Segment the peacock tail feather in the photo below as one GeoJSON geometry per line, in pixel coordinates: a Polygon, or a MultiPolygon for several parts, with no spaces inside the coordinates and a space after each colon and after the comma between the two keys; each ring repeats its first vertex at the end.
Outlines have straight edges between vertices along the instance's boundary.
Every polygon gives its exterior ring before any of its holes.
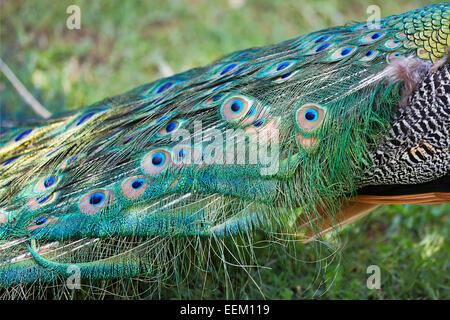
{"type": "Polygon", "coordinates": [[[448,59],[450,40],[450,3],[442,3],[382,19],[376,23],[361,23],[318,31],[274,45],[235,52],[213,63],[144,85],[129,92],[44,122],[9,123],[0,131],[0,287],[8,287],[26,284],[42,284],[70,277],[75,269],[82,279],[96,280],[116,278],[156,277],[158,283],[179,274],[169,267],[185,268],[174,261],[189,247],[194,249],[193,262],[211,260],[210,246],[230,238],[243,240],[242,251],[251,256],[252,235],[259,230],[274,235],[286,234],[304,240],[313,239],[368,212],[381,203],[432,203],[449,202],[450,126],[450,66],[448,59]]]}

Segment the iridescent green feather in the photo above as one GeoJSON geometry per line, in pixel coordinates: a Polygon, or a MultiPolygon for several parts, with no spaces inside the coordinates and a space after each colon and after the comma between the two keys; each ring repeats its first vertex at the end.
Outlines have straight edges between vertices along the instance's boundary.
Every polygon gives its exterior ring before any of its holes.
{"type": "Polygon", "coordinates": [[[9,129],[1,135],[0,164],[0,286],[68,277],[67,268],[72,265],[79,267],[83,278],[92,279],[158,274],[162,265],[181,252],[173,250],[159,256],[169,245],[167,239],[212,238],[219,242],[222,237],[251,235],[257,229],[270,233],[295,231],[295,221],[300,213],[314,221],[318,216],[317,207],[326,206],[332,218],[340,208],[340,200],[363,186],[358,178],[373,167],[368,150],[388,129],[393,112],[402,98],[402,83],[389,81],[385,73],[386,67],[399,56],[412,56],[435,61],[444,58],[450,39],[449,23],[450,7],[449,3],[435,5],[400,15],[381,19],[380,25],[358,24],[319,31],[264,48],[252,48],[231,54],[207,66],[195,69],[139,87],[123,95],[107,99],[74,113],[42,123],[31,123],[16,129],[9,129]],[[207,163],[214,155],[203,151],[215,141],[216,150],[226,149],[229,129],[242,130],[245,140],[230,143],[235,147],[232,156],[243,155],[243,163],[207,163]],[[198,156],[193,164],[174,164],[179,152],[180,140],[171,138],[183,131],[223,137],[223,141],[189,139],[181,156],[188,154],[198,156]],[[251,162],[249,157],[266,148],[277,156],[276,171],[267,173],[271,163],[251,162]],[[318,125],[312,129],[298,121],[298,113],[312,109],[322,117],[318,125]],[[267,140],[252,141],[252,133],[261,133],[265,130],[270,134],[267,140]],[[55,244],[44,250],[31,242],[55,244]]]}

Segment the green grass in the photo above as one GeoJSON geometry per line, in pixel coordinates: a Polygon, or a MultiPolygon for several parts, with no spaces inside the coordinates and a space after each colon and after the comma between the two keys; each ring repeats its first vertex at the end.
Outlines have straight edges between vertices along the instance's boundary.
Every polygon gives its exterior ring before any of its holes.
{"type": "MultiPolygon", "coordinates": [[[[333,0],[325,1],[273,0],[248,1],[239,9],[231,8],[228,1],[193,0],[187,1],[149,1],[144,3],[135,1],[10,1],[1,2],[0,55],[33,94],[54,114],[91,104],[105,97],[118,94],[161,77],[161,61],[166,62],[176,73],[205,64],[235,50],[279,42],[305,33],[355,20],[365,20],[367,6],[374,3],[380,6],[382,16],[396,14],[436,2],[409,0],[393,1],[333,0]],[[75,3],[81,7],[81,30],[66,29],[66,7],[75,3]]],[[[270,267],[253,276],[260,278],[264,297],[278,299],[297,299],[310,297],[356,299],[449,299],[449,250],[448,241],[450,204],[432,206],[397,205],[383,207],[360,221],[343,229],[341,235],[345,240],[336,258],[320,265],[295,261],[289,255],[308,261],[315,259],[311,247],[298,245],[286,252],[257,248],[259,262],[270,267]],[[369,290],[366,286],[366,267],[373,264],[381,267],[381,290],[369,290]]],[[[2,75],[0,79],[0,116],[4,119],[25,119],[36,117],[2,75]]],[[[169,298],[183,294],[189,298],[221,298],[227,294],[219,282],[202,284],[186,282],[177,288],[169,287],[162,293],[162,297],[169,298]]],[[[237,272],[231,276],[234,289],[227,297],[242,298],[261,298],[261,293],[245,273],[237,272]]]]}

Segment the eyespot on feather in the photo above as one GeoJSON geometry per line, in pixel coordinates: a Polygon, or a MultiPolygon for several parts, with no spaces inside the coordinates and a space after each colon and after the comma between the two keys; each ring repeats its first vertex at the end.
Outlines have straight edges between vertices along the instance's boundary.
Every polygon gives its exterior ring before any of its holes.
{"type": "Polygon", "coordinates": [[[40,215],[34,218],[29,222],[29,226],[27,228],[28,231],[32,231],[46,226],[50,224],[53,224],[59,221],[60,221],[60,219],[46,215],[40,215]]]}
{"type": "Polygon", "coordinates": [[[253,101],[245,96],[235,95],[228,98],[224,101],[220,107],[220,113],[224,119],[230,122],[239,122],[248,112],[251,106],[253,101]]]}
{"type": "Polygon", "coordinates": [[[340,60],[351,56],[356,52],[357,47],[355,46],[345,46],[347,47],[340,48],[335,51],[329,56],[329,60],[334,61],[340,60]]]}
{"type": "Polygon", "coordinates": [[[79,203],[79,207],[81,212],[88,215],[92,215],[95,214],[108,205],[114,201],[114,191],[107,189],[98,189],[90,192],[82,197],[79,203]]]}
{"type": "Polygon", "coordinates": [[[163,79],[157,84],[148,92],[144,95],[151,95],[151,96],[164,94],[175,87],[180,81],[176,79],[163,79]]]}
{"type": "Polygon", "coordinates": [[[224,76],[228,74],[229,74],[233,73],[231,72],[237,70],[238,66],[242,63],[240,62],[233,62],[225,65],[220,66],[219,70],[216,73],[215,71],[215,76],[222,77],[220,76],[224,76]]]}
{"type": "Polygon", "coordinates": [[[157,149],[150,152],[143,158],[142,163],[142,168],[145,174],[152,176],[160,173],[164,171],[168,166],[172,162],[170,153],[163,149],[157,149]]]}
{"type": "Polygon", "coordinates": [[[298,72],[298,70],[294,70],[296,71],[291,71],[281,75],[274,79],[274,82],[280,83],[284,81],[285,81],[290,78],[298,72]]]}
{"type": "Polygon", "coordinates": [[[402,42],[398,40],[394,39],[389,39],[389,40],[385,42],[384,46],[389,49],[394,49],[399,47],[402,46],[402,42]]]}
{"type": "Polygon", "coordinates": [[[237,69],[233,74],[233,75],[237,75],[241,73],[246,70],[250,69],[253,66],[249,65],[246,65],[248,66],[244,66],[237,69]]]}
{"type": "Polygon", "coordinates": [[[173,121],[168,122],[163,128],[158,131],[159,136],[163,136],[174,133],[180,126],[180,122],[176,120],[171,120],[173,121]]]}
{"type": "Polygon", "coordinates": [[[26,230],[31,231],[41,228],[50,224],[53,224],[59,221],[60,219],[46,215],[39,215],[31,220],[29,223],[29,225],[26,229],[26,230]]]}
{"type": "Polygon", "coordinates": [[[283,60],[285,61],[280,61],[263,70],[258,76],[259,77],[263,77],[275,75],[285,72],[291,68],[297,61],[295,60],[283,60]]]}
{"type": "Polygon", "coordinates": [[[49,176],[42,177],[36,184],[34,188],[34,191],[39,193],[40,192],[54,188],[57,184],[58,180],[58,176],[56,175],[47,175],[49,176]]]}
{"type": "Polygon", "coordinates": [[[136,176],[130,177],[128,178],[123,181],[121,187],[122,193],[126,198],[131,199],[135,199],[141,197],[144,193],[147,187],[147,182],[145,176],[139,175],[140,176],[136,176]]]}
{"type": "Polygon", "coordinates": [[[373,43],[381,39],[386,35],[385,31],[378,30],[378,31],[371,32],[363,37],[360,41],[361,44],[366,44],[373,43]]]}
{"type": "Polygon", "coordinates": [[[297,47],[294,49],[299,50],[304,49],[311,46],[311,45],[316,46],[321,44],[326,41],[330,39],[335,35],[333,34],[322,34],[318,35],[312,35],[305,38],[306,37],[301,37],[300,39],[295,41],[294,44],[297,47]]]}
{"type": "Polygon", "coordinates": [[[397,58],[403,56],[403,52],[398,50],[396,51],[395,51],[386,56],[386,60],[389,64],[390,63],[397,58]]]}
{"type": "Polygon", "coordinates": [[[334,45],[334,43],[332,42],[327,42],[323,43],[320,43],[315,46],[311,49],[306,52],[305,55],[310,55],[317,54],[323,52],[327,52],[325,51],[334,45]]]}
{"type": "Polygon", "coordinates": [[[329,34],[324,34],[326,35],[321,35],[311,41],[313,43],[318,44],[316,43],[321,43],[325,41],[330,39],[333,36],[329,34]]]}
{"type": "Polygon", "coordinates": [[[359,61],[364,62],[372,61],[374,59],[378,56],[379,52],[380,51],[373,49],[371,49],[367,51],[360,56],[359,61]]]}
{"type": "Polygon", "coordinates": [[[197,110],[211,108],[209,107],[215,106],[221,103],[221,102],[226,95],[222,92],[219,92],[211,96],[207,99],[201,103],[200,103],[197,105],[192,107],[193,110],[197,110]]]}
{"type": "Polygon", "coordinates": [[[31,210],[35,210],[40,207],[44,206],[50,203],[51,203],[54,198],[54,193],[50,193],[52,194],[39,196],[34,196],[28,199],[27,204],[28,208],[31,210]]]}
{"type": "Polygon", "coordinates": [[[205,106],[207,106],[215,104],[220,102],[225,95],[222,93],[218,93],[214,95],[206,100],[203,104],[205,106]]]}
{"type": "Polygon", "coordinates": [[[316,104],[310,104],[306,104],[301,106],[296,112],[296,123],[300,129],[308,132],[314,130],[320,126],[323,122],[325,115],[325,109],[320,106],[316,104]]]}

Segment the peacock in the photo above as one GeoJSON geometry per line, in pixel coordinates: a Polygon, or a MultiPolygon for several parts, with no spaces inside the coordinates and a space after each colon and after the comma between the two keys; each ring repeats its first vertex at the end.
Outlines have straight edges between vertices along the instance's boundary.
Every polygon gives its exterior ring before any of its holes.
{"type": "MultiPolygon", "coordinates": [[[[357,23],[318,31],[272,45],[234,52],[210,64],[143,85],[126,93],[44,121],[2,122],[0,138],[0,287],[5,291],[36,286],[42,288],[77,275],[81,280],[92,281],[154,277],[159,284],[179,274],[170,271],[192,247],[190,258],[193,264],[212,259],[210,245],[230,239],[250,254],[254,234],[260,232],[312,242],[341,226],[361,218],[380,205],[396,203],[438,204],[450,202],[450,4],[446,2],[371,22],[357,23]]],[[[222,246],[216,254],[222,257],[227,249],[222,246]]]]}

